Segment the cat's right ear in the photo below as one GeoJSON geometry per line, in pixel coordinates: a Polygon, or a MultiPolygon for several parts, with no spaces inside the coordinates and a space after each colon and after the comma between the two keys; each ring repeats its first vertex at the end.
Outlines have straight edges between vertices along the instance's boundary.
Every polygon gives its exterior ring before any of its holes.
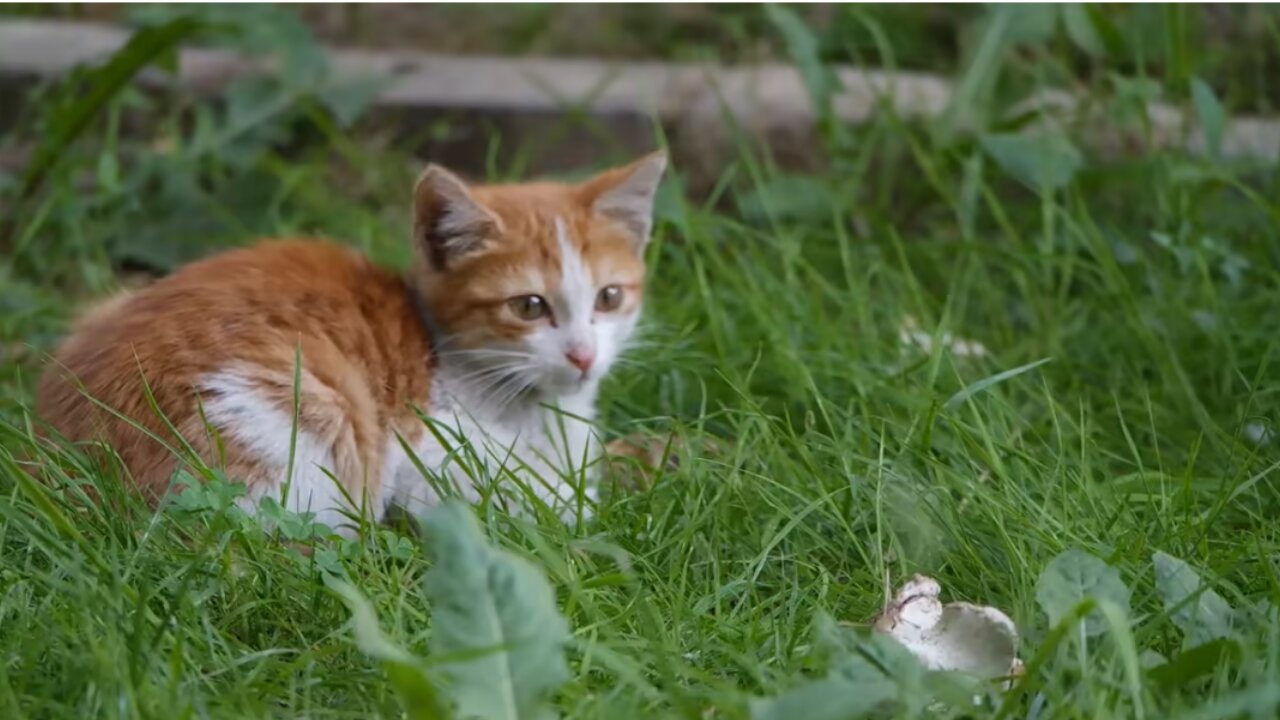
{"type": "Polygon", "coordinates": [[[452,173],[436,164],[427,166],[415,184],[413,231],[414,242],[435,268],[443,269],[454,259],[481,249],[489,238],[501,231],[501,221],[495,214],[476,200],[464,182],[452,173]]]}

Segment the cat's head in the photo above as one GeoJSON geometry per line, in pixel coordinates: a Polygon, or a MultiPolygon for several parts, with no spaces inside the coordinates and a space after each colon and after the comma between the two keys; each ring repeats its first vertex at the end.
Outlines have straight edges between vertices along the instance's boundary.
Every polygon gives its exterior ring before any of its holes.
{"type": "Polygon", "coordinates": [[[416,184],[413,235],[417,260],[414,279],[444,337],[436,339],[443,360],[463,369],[476,390],[503,402],[508,394],[532,390],[545,397],[574,393],[606,374],[632,334],[640,313],[645,277],[644,251],[650,235],[655,194],[666,166],[666,156],[657,152],[578,184],[538,183],[469,186],[453,174],[434,165],[426,169],[416,184]]]}

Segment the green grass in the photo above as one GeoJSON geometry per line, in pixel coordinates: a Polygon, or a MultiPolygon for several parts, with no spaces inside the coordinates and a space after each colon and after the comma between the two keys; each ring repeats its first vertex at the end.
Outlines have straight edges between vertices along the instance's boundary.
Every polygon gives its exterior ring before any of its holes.
{"type": "MultiPolygon", "coordinates": [[[[838,665],[814,630],[820,614],[860,625],[877,613],[888,589],[920,571],[939,578],[947,597],[1002,607],[1018,624],[1029,675],[993,709],[934,709],[940,717],[1131,718],[1267,718],[1280,706],[1280,445],[1279,441],[1280,198],[1273,169],[1165,154],[1111,160],[1093,157],[1043,198],[1017,182],[974,139],[949,140],[886,115],[865,128],[829,130],[833,170],[819,177],[784,177],[745,147],[716,208],[668,196],[652,250],[645,353],[614,371],[601,402],[607,432],[666,431],[724,446],[683,463],[647,491],[612,494],[583,528],[513,521],[495,508],[480,509],[491,542],[528,558],[548,576],[571,627],[570,678],[553,700],[565,717],[745,717],[748,698],[786,692],[838,665]],[[1096,637],[1051,624],[1037,602],[1037,580],[1054,556],[1079,547],[1112,565],[1132,592],[1131,608],[1096,637]],[[1187,633],[1208,631],[1166,603],[1152,560],[1158,551],[1186,560],[1234,612],[1227,655],[1191,654],[1187,633]],[[938,341],[944,332],[982,342],[983,358],[903,345],[898,330],[908,314],[938,341]],[[1045,359],[1049,362],[991,383],[998,375],[1045,359]]],[[[403,717],[385,672],[353,644],[347,608],[324,580],[338,574],[374,603],[385,631],[419,655],[430,655],[432,611],[421,586],[429,557],[401,526],[305,558],[228,511],[216,493],[150,509],[126,489],[118,471],[35,445],[26,408],[40,353],[51,348],[78,300],[110,288],[123,262],[162,267],[263,234],[304,232],[337,236],[392,265],[403,262],[411,172],[400,153],[334,127],[307,97],[213,150],[165,119],[195,110],[126,97],[62,156],[16,225],[35,240],[7,250],[0,278],[0,469],[0,716],[16,718],[403,717]],[[174,150],[156,158],[120,131],[117,114],[129,103],[142,107],[174,150]],[[96,169],[100,192],[86,194],[76,182],[84,168],[96,169]],[[98,486],[102,504],[77,503],[75,486],[98,486]]],[[[927,694],[916,693],[890,716],[923,715],[927,694]]]]}

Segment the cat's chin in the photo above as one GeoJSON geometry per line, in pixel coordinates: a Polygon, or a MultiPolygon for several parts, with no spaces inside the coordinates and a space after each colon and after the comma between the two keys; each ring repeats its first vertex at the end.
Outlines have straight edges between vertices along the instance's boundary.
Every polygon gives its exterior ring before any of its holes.
{"type": "Polygon", "coordinates": [[[560,397],[571,396],[581,392],[596,381],[595,374],[585,375],[575,373],[560,375],[544,380],[538,387],[542,394],[547,397],[560,397]]]}

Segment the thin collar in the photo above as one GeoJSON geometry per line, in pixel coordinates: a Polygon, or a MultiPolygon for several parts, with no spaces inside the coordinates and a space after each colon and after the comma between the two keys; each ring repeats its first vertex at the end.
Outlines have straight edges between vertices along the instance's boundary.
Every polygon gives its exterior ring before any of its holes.
{"type": "Polygon", "coordinates": [[[412,307],[427,336],[428,344],[433,356],[442,335],[439,326],[432,315],[424,297],[415,284],[407,277],[403,277],[402,281],[404,284],[412,307]]]}

